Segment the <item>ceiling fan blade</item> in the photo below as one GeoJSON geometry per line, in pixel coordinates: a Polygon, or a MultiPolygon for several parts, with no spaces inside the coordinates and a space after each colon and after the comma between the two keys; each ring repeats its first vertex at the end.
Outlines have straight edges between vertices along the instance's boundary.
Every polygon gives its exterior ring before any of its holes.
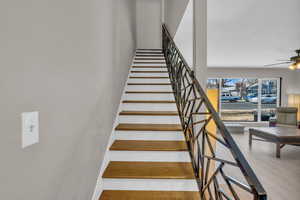
{"type": "Polygon", "coordinates": [[[263,65],[266,67],[278,65],[286,64],[293,63],[290,61],[286,62],[284,62],[271,64],[263,65]]]}

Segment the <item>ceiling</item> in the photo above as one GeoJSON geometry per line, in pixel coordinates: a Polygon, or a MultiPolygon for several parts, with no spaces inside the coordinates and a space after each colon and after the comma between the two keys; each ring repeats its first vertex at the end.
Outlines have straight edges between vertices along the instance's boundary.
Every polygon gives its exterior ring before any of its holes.
{"type": "MultiPolygon", "coordinates": [[[[264,64],[270,64],[276,62],[277,59],[286,59],[294,55],[294,50],[300,47],[300,0],[221,0],[208,0],[208,66],[213,67],[263,67],[264,64]]],[[[286,64],[281,67],[287,67],[286,64]]]]}

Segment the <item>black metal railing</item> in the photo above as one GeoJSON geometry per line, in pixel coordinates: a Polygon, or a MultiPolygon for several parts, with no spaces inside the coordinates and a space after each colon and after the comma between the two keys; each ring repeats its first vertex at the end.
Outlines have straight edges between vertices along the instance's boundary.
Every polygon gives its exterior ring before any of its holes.
{"type": "Polygon", "coordinates": [[[200,194],[202,200],[221,200],[225,199],[230,200],[250,199],[257,200],[266,200],[267,196],[265,191],[254,172],[243,155],[229,132],[208,98],[206,94],[195,77],[194,72],[190,69],[166,28],[163,24],[163,49],[175,98],[191,159],[200,194]],[[208,128],[209,123],[214,123],[218,133],[215,133],[208,128]]]}

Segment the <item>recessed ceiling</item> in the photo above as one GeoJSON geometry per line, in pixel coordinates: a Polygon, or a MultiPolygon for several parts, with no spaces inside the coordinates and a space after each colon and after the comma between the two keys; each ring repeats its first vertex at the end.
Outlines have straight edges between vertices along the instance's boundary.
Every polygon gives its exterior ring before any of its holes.
{"type": "MultiPolygon", "coordinates": [[[[300,47],[300,0],[212,0],[208,0],[208,66],[213,67],[261,67],[265,64],[275,63],[277,59],[287,59],[294,55],[294,50],[300,47]]],[[[281,67],[287,67],[286,64],[281,67]]]]}

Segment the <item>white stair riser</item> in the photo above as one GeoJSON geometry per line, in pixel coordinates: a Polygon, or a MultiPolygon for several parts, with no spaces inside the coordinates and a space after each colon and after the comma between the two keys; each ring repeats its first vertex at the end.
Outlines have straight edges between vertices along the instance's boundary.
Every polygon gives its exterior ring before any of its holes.
{"type": "MultiPolygon", "coordinates": [[[[164,76],[168,76],[168,73],[167,72],[159,73],[151,73],[153,72],[149,73],[147,72],[145,73],[130,73],[131,76],[160,76],[158,77],[164,76]]],[[[163,71],[165,71],[164,69],[163,71]]]]}
{"type": "MultiPolygon", "coordinates": [[[[165,64],[165,61],[161,60],[135,60],[134,62],[143,62],[143,64],[145,63],[149,64],[148,63],[154,64],[158,63],[162,63],[165,64]]],[[[137,63],[133,63],[135,64],[137,63]]]]}
{"type": "Polygon", "coordinates": [[[137,71],[167,71],[167,68],[133,68],[130,70],[137,71]]]}
{"type": "Polygon", "coordinates": [[[135,54],[140,55],[157,55],[158,56],[159,55],[163,57],[164,57],[164,54],[161,52],[156,52],[158,51],[154,52],[146,52],[148,51],[144,52],[146,51],[142,52],[140,52],[140,51],[135,54]]]}
{"type": "Polygon", "coordinates": [[[189,152],[171,151],[111,151],[109,152],[110,160],[113,161],[134,161],[153,162],[190,162],[189,152]]]}
{"type": "Polygon", "coordinates": [[[144,123],[161,124],[180,124],[180,120],[178,116],[154,116],[136,115],[120,115],[118,121],[120,123],[144,123]]]}
{"type": "Polygon", "coordinates": [[[161,54],[162,50],[163,49],[137,49],[136,52],[137,55],[139,52],[153,52],[157,53],[160,52],[161,54]]]}
{"type": "Polygon", "coordinates": [[[138,58],[149,59],[150,60],[154,58],[155,59],[164,59],[165,57],[161,55],[159,56],[139,56],[135,57],[135,59],[138,58]]]}
{"type": "Polygon", "coordinates": [[[126,87],[126,91],[172,91],[172,89],[170,85],[127,85],[126,87]]]}
{"type": "Polygon", "coordinates": [[[140,63],[134,63],[133,66],[166,66],[166,64],[163,64],[159,63],[161,64],[148,63],[144,63],[138,64],[140,63]]]}
{"type": "Polygon", "coordinates": [[[124,140],[170,140],[183,141],[185,140],[184,137],[183,133],[179,131],[115,131],[114,133],[114,137],[115,139],[124,140]]]}
{"type": "Polygon", "coordinates": [[[197,184],[195,180],[188,180],[172,179],[174,180],[166,179],[103,179],[103,189],[106,190],[142,190],[163,191],[197,191],[198,189],[197,184]]]}
{"type": "Polygon", "coordinates": [[[164,56],[163,52],[161,51],[138,51],[137,50],[136,55],[160,55],[164,56]]]}
{"type": "MultiPolygon", "coordinates": [[[[130,73],[130,76],[133,77],[139,77],[143,76],[148,77],[163,77],[161,76],[165,77],[168,77],[168,74],[166,73],[130,73]]],[[[129,81],[130,82],[132,79],[129,80],[129,81]]]]}
{"type": "Polygon", "coordinates": [[[168,93],[164,94],[128,94],[124,95],[124,99],[127,100],[172,100],[174,101],[175,99],[173,94],[169,94],[168,93]]]}
{"type": "Polygon", "coordinates": [[[141,111],[177,111],[177,108],[175,103],[140,103],[123,103],[121,107],[122,107],[122,110],[126,110],[141,111]]]}
{"type": "Polygon", "coordinates": [[[139,79],[134,78],[132,80],[131,78],[129,82],[132,83],[159,83],[157,82],[162,83],[170,83],[170,80],[168,79],[152,79],[152,78],[150,79],[146,78],[148,79],[137,78],[139,79]]]}
{"type": "Polygon", "coordinates": [[[162,52],[162,49],[136,49],[136,53],[141,52],[162,52]]]}

